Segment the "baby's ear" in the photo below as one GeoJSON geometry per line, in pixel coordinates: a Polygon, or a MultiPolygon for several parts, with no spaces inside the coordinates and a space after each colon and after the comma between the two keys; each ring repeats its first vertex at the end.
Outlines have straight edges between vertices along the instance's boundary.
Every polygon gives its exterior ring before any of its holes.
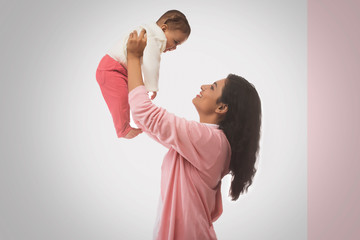
{"type": "Polygon", "coordinates": [[[167,30],[168,30],[168,28],[167,24],[163,24],[162,23],[161,28],[164,32],[167,30]]]}

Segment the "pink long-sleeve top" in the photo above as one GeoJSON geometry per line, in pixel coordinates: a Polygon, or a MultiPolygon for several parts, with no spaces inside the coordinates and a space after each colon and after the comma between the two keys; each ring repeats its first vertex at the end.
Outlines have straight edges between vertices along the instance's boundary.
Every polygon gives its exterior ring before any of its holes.
{"type": "Polygon", "coordinates": [[[157,227],[155,231],[155,238],[162,240],[203,240],[216,239],[213,223],[222,213],[221,180],[229,171],[229,167],[231,152],[230,144],[222,130],[218,129],[217,125],[211,125],[188,120],[176,116],[157,106],[151,102],[144,86],[138,86],[129,93],[129,102],[134,121],[145,132],[157,141],[169,149],[163,161],[161,169],[161,198],[162,206],[157,227]]]}

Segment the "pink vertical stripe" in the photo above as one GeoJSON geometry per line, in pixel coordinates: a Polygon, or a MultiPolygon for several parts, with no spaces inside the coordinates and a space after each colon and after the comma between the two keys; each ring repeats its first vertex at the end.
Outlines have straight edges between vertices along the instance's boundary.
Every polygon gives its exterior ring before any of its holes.
{"type": "Polygon", "coordinates": [[[340,1],[308,0],[308,7],[308,240],[337,240],[360,239],[360,1],[340,1]]]}

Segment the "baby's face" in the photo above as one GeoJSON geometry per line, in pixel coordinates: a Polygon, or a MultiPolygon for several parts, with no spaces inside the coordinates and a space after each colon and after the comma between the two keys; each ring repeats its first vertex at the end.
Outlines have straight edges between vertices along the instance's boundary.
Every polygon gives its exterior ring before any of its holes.
{"type": "Polygon", "coordinates": [[[167,40],[166,47],[164,51],[164,53],[168,51],[172,51],[175,50],[178,45],[180,45],[187,40],[188,36],[188,35],[179,30],[173,30],[165,29],[164,32],[165,35],[167,40]]]}

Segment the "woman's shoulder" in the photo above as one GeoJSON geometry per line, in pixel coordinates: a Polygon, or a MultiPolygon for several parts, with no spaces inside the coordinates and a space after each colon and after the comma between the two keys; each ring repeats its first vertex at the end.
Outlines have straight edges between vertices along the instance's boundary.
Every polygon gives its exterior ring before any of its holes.
{"type": "Polygon", "coordinates": [[[195,121],[188,121],[188,125],[189,125],[188,129],[189,133],[193,136],[197,136],[198,141],[203,143],[204,145],[215,144],[214,148],[219,147],[224,147],[224,145],[230,146],[226,136],[223,131],[219,129],[219,125],[215,124],[203,123],[195,121]]]}
{"type": "Polygon", "coordinates": [[[204,173],[212,173],[211,175],[215,174],[214,171],[218,172],[218,174],[220,170],[222,178],[228,171],[228,167],[230,162],[231,148],[226,136],[224,132],[220,129],[218,124],[211,124],[201,123],[194,121],[188,123],[194,126],[190,129],[192,137],[194,141],[193,143],[198,152],[200,153],[202,166],[201,171],[204,173]]]}

